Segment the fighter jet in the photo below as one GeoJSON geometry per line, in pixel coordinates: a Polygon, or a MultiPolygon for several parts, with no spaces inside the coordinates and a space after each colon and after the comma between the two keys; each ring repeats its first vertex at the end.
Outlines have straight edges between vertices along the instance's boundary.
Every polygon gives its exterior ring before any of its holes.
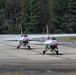
{"type": "Polygon", "coordinates": [[[45,54],[49,49],[52,53],[53,51],[53,55],[56,51],[56,54],[59,54],[58,47],[58,43],[55,37],[51,37],[51,39],[48,35],[48,37],[44,43],[45,45],[45,50],[43,50],[43,54],[45,54]]]}
{"type": "Polygon", "coordinates": [[[29,50],[30,49],[30,45],[29,40],[27,34],[22,34],[20,39],[18,40],[18,44],[17,49],[21,48],[19,47],[23,45],[26,49],[27,46],[29,50]]]}
{"type": "Polygon", "coordinates": [[[44,54],[50,49],[51,52],[53,52],[53,55],[55,51],[57,55],[58,53],[59,55],[58,47],[58,43],[55,37],[50,37],[49,34],[48,25],[46,25],[47,33],[48,37],[44,43],[45,45],[45,50],[43,50],[43,54],[44,54]]]}

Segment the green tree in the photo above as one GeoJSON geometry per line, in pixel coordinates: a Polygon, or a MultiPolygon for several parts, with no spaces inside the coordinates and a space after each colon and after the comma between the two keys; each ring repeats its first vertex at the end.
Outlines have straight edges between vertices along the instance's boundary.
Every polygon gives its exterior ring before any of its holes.
{"type": "Polygon", "coordinates": [[[64,20],[62,26],[63,27],[65,27],[64,31],[68,33],[76,33],[76,29],[75,31],[76,27],[76,1],[74,0],[69,0],[67,5],[67,9],[65,13],[63,18],[64,20]]]}
{"type": "Polygon", "coordinates": [[[36,33],[40,32],[41,34],[42,30],[41,27],[42,29],[41,22],[41,12],[40,5],[38,0],[29,0],[26,7],[26,25],[25,23],[26,27],[26,31],[24,32],[29,33],[36,33]]]}
{"type": "Polygon", "coordinates": [[[3,28],[3,24],[4,16],[5,6],[5,2],[2,0],[0,0],[0,34],[3,34],[4,33],[3,28]]]}
{"type": "Polygon", "coordinates": [[[76,1],[74,0],[63,0],[65,1],[61,0],[54,0],[53,13],[53,15],[51,19],[52,23],[55,25],[55,29],[56,31],[54,32],[58,31],[56,32],[60,31],[58,32],[69,33],[75,33],[76,31],[75,32],[76,26],[76,21],[75,23],[76,17],[76,1]]]}

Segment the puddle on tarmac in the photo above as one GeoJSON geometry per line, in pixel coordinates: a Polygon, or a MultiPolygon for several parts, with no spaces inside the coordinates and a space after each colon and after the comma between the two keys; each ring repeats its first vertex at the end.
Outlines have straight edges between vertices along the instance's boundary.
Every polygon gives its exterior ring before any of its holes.
{"type": "Polygon", "coordinates": [[[56,72],[60,72],[56,70],[45,69],[44,70],[42,69],[26,69],[22,67],[18,68],[20,67],[16,68],[10,67],[0,67],[0,72],[17,72],[18,71],[23,72],[36,73],[45,73],[56,72]]]}

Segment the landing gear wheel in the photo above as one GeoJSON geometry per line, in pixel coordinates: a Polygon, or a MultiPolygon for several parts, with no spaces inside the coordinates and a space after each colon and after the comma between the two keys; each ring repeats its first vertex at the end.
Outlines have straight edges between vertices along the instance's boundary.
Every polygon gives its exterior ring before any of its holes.
{"type": "Polygon", "coordinates": [[[45,51],[43,51],[43,54],[45,54],[45,51]]]}
{"type": "Polygon", "coordinates": [[[17,49],[19,49],[19,46],[17,46],[17,49]]]}
{"type": "Polygon", "coordinates": [[[55,51],[58,56],[59,52],[57,51],[55,51]]]}
{"type": "Polygon", "coordinates": [[[28,46],[28,49],[30,49],[30,46],[28,46]]]}

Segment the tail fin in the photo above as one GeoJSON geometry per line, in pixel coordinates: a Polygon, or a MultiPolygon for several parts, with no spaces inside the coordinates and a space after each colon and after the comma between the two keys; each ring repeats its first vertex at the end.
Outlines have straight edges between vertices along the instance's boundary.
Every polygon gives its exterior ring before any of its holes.
{"type": "Polygon", "coordinates": [[[21,36],[22,37],[25,35],[22,33],[21,36]]]}
{"type": "Polygon", "coordinates": [[[21,37],[25,36],[24,35],[22,29],[22,24],[21,26],[21,37]]]}
{"type": "Polygon", "coordinates": [[[49,32],[48,25],[46,25],[47,32],[47,36],[48,36],[47,40],[50,40],[51,39],[49,35],[49,32]]]}
{"type": "Polygon", "coordinates": [[[49,34],[48,25],[46,25],[47,35],[49,34]]]}
{"type": "Polygon", "coordinates": [[[51,39],[49,35],[48,36],[47,40],[50,40],[51,39]]]}

